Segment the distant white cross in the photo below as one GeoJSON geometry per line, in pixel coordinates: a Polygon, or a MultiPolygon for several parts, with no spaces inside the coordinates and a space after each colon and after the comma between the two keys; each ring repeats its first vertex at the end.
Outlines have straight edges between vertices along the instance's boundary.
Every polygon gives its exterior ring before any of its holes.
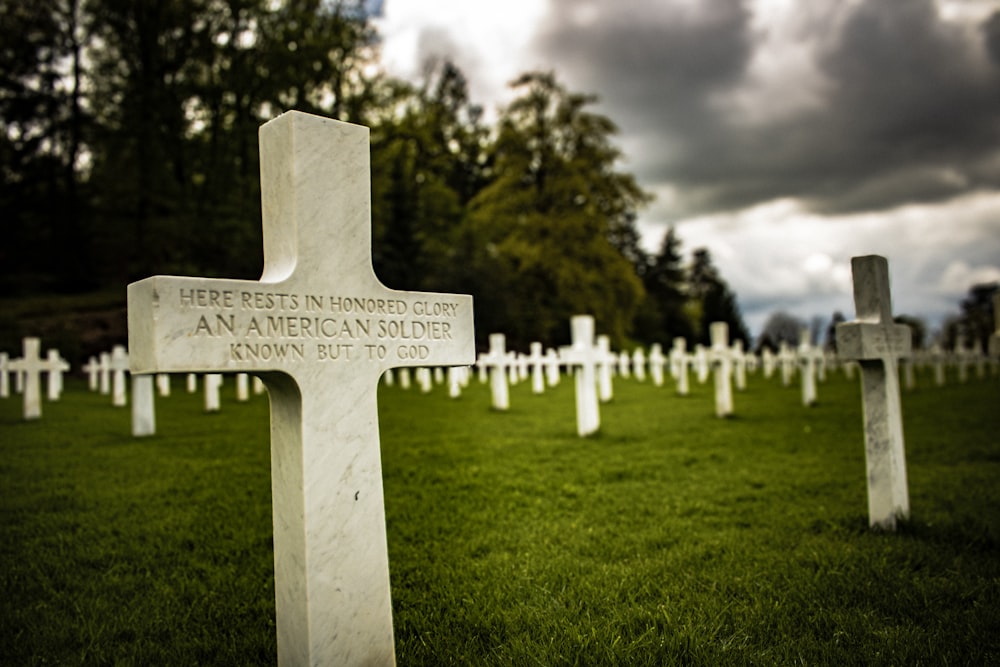
{"type": "Polygon", "coordinates": [[[844,360],[857,360],[861,367],[868,487],[869,520],[872,527],[895,529],[897,519],[909,517],[909,505],[898,369],[898,359],[911,353],[911,334],[908,326],[893,322],[887,260],[882,256],[852,257],[852,266],[857,320],[836,325],[837,352],[844,360]]]}
{"type": "Polygon", "coordinates": [[[578,434],[582,437],[595,433],[599,429],[600,423],[597,389],[596,369],[599,353],[594,337],[594,318],[589,315],[576,315],[571,318],[571,346],[560,348],[560,357],[564,364],[575,368],[575,374],[578,434]]]}

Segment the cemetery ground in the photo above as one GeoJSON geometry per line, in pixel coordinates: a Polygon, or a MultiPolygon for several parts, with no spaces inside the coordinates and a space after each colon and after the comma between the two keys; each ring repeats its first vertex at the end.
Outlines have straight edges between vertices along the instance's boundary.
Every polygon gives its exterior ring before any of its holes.
{"type": "MultiPolygon", "coordinates": [[[[735,392],[735,418],[715,418],[711,384],[692,383],[689,397],[633,380],[616,380],[614,402],[601,406],[601,431],[592,438],[577,438],[572,380],[536,397],[527,381],[512,387],[509,413],[490,411],[489,387],[474,380],[459,399],[450,399],[442,385],[429,394],[383,386],[379,398],[396,651],[400,665],[551,665],[998,664],[1000,657],[1000,383],[995,378],[935,388],[928,370],[903,400],[912,517],[893,534],[868,530],[860,385],[836,372],[819,385],[819,404],[802,408],[799,387],[752,374],[745,392],[735,392]]],[[[228,378],[221,413],[204,415],[201,394],[184,393],[182,376],[174,376],[172,396],[157,399],[158,435],[132,439],[129,410],[71,380],[61,402],[45,403],[43,420],[24,423],[18,396],[0,401],[0,664],[243,665],[275,662],[267,397],[236,403],[228,378]]]]}

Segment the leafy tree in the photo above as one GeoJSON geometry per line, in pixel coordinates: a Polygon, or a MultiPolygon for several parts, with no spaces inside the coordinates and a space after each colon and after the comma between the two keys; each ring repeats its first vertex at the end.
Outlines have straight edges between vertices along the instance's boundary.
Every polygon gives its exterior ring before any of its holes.
{"type": "Polygon", "coordinates": [[[594,314],[598,327],[622,344],[644,290],[629,259],[615,245],[646,198],[631,176],[613,170],[620,152],[609,141],[616,128],[608,118],[586,111],[595,98],[567,91],[550,72],[524,74],[511,85],[521,93],[502,113],[491,159],[495,161],[490,183],[470,201],[469,236],[472,253],[470,281],[479,300],[483,331],[504,330],[520,346],[533,339],[557,343],[568,340],[570,316],[580,313],[594,314]]]}

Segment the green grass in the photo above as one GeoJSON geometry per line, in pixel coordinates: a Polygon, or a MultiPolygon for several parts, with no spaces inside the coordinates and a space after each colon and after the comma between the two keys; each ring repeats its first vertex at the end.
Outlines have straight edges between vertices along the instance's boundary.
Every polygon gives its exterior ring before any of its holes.
{"type": "MultiPolygon", "coordinates": [[[[475,381],[461,399],[383,387],[380,412],[397,659],[401,665],[841,665],[998,664],[1000,657],[1000,383],[995,379],[933,389],[929,376],[903,398],[912,516],[895,535],[868,531],[859,389],[838,373],[819,387],[819,406],[802,408],[798,389],[751,375],[747,392],[736,393],[736,418],[715,419],[710,386],[694,385],[689,398],[633,381],[617,381],[614,403],[602,407],[602,430],[594,438],[577,438],[571,381],[538,398],[525,382],[513,388],[509,414],[490,411],[488,389],[475,381]]],[[[0,664],[242,665],[274,663],[275,650],[266,398],[235,404],[230,383],[221,414],[203,415],[200,396],[188,396],[175,377],[173,397],[157,400],[159,434],[146,440],[129,438],[129,413],[74,383],[60,403],[46,403],[42,422],[22,423],[18,397],[0,403],[0,664]]]]}

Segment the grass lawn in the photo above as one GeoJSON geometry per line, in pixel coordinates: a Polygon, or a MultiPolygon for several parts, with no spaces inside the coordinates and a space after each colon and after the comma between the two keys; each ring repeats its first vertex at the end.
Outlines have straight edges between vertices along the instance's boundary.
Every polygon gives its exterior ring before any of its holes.
{"type": "MultiPolygon", "coordinates": [[[[510,413],[491,412],[487,387],[474,380],[461,399],[384,387],[379,397],[397,658],[401,665],[1000,665],[1000,381],[994,378],[934,389],[928,374],[903,398],[912,517],[895,535],[868,531],[859,387],[836,373],[819,386],[819,405],[803,409],[797,389],[751,374],[748,389],[735,395],[736,418],[715,419],[710,385],[693,384],[690,397],[634,381],[617,380],[613,404],[602,406],[602,432],[589,440],[576,437],[572,381],[536,397],[525,382],[512,388],[510,413]]],[[[275,656],[267,398],[236,404],[232,380],[224,388],[223,413],[203,415],[200,395],[187,395],[176,376],[171,398],[157,400],[157,436],[131,439],[129,411],[71,381],[62,402],[45,404],[41,422],[22,423],[18,396],[0,402],[0,665],[273,665],[275,656]]]]}

